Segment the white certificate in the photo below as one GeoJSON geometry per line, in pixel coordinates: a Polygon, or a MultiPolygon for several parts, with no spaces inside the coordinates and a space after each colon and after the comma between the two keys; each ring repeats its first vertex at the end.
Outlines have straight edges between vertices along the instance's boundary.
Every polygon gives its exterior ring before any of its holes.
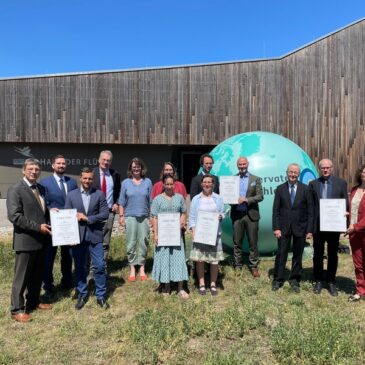
{"type": "Polygon", "coordinates": [[[221,195],[225,204],[238,204],[239,194],[239,176],[220,176],[219,179],[219,195],[221,195]]]}
{"type": "Polygon", "coordinates": [[[345,217],[346,209],[346,199],[320,199],[320,231],[337,232],[345,232],[347,228],[346,223],[346,215],[345,217]]]}
{"type": "Polygon", "coordinates": [[[62,209],[58,211],[50,210],[51,225],[52,231],[52,242],[53,246],[72,245],[81,243],[80,242],[79,227],[76,214],[77,214],[77,209],[62,209]]]}
{"type": "Polygon", "coordinates": [[[195,230],[194,242],[215,246],[216,244],[219,225],[219,214],[214,212],[198,211],[197,220],[195,230]]]}
{"type": "Polygon", "coordinates": [[[180,217],[180,213],[159,213],[158,216],[158,246],[181,246],[181,234],[180,217]]]}

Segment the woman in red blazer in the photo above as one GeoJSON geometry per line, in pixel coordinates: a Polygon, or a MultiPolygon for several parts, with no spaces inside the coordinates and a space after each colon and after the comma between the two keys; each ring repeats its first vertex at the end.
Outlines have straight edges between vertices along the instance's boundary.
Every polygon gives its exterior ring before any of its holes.
{"type": "Polygon", "coordinates": [[[347,231],[349,235],[356,278],[356,289],[354,294],[350,296],[348,300],[351,302],[355,302],[365,298],[365,164],[356,172],[356,179],[357,185],[352,188],[350,195],[350,225],[347,231]]]}

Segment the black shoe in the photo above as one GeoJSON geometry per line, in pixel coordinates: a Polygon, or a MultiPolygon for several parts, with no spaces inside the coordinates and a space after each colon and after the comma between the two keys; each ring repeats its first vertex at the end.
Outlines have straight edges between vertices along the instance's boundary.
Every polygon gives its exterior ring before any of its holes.
{"type": "Polygon", "coordinates": [[[318,281],[317,281],[314,286],[313,290],[315,294],[320,294],[322,290],[322,282],[318,281]]]}
{"type": "Polygon", "coordinates": [[[298,284],[291,284],[291,290],[295,293],[300,293],[300,288],[298,284]]]}
{"type": "Polygon", "coordinates": [[[45,290],[44,295],[43,293],[43,298],[47,301],[52,301],[54,299],[55,295],[55,291],[53,289],[51,290],[45,290]]]}
{"type": "Polygon", "coordinates": [[[337,297],[338,295],[337,289],[335,283],[331,282],[327,284],[329,285],[328,290],[331,296],[337,297]]]}
{"type": "Polygon", "coordinates": [[[272,291],[277,291],[279,290],[281,286],[279,282],[275,281],[273,281],[272,286],[272,291]]]}
{"type": "Polygon", "coordinates": [[[86,303],[87,299],[84,297],[79,297],[75,305],[75,309],[77,310],[81,310],[84,306],[86,303]]]}
{"type": "Polygon", "coordinates": [[[97,301],[97,305],[104,309],[108,309],[110,307],[106,300],[103,298],[98,298],[97,301]]]}

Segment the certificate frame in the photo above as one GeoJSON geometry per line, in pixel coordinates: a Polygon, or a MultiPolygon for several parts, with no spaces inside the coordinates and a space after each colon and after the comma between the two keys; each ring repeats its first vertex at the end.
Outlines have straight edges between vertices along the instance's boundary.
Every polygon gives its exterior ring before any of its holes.
{"type": "Polygon", "coordinates": [[[79,226],[77,218],[77,209],[68,209],[52,210],[51,208],[50,213],[51,226],[52,234],[52,246],[74,245],[80,243],[80,239],[79,226]]]}
{"type": "Polygon", "coordinates": [[[220,176],[219,181],[220,182],[219,187],[219,195],[222,197],[225,204],[238,204],[239,196],[239,191],[240,185],[239,176],[220,176]]]}
{"type": "Polygon", "coordinates": [[[320,205],[320,231],[329,232],[344,232],[347,230],[346,207],[346,199],[320,199],[319,203],[320,205]]]}
{"type": "Polygon", "coordinates": [[[159,213],[157,216],[158,240],[157,245],[158,247],[163,246],[170,246],[174,247],[181,246],[181,230],[180,217],[180,213],[176,212],[170,213],[159,213]]]}
{"type": "Polygon", "coordinates": [[[216,246],[217,242],[217,238],[219,226],[219,213],[215,212],[198,211],[194,237],[194,242],[212,246],[216,246]]]}

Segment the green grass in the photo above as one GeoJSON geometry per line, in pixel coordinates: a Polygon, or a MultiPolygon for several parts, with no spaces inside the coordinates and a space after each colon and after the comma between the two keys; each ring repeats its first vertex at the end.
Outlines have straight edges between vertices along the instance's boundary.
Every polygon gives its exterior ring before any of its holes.
{"type": "MultiPolygon", "coordinates": [[[[261,278],[254,280],[246,267],[242,273],[236,273],[231,266],[224,264],[219,268],[224,290],[219,290],[219,296],[214,298],[209,295],[201,298],[190,281],[191,298],[183,303],[175,294],[165,299],[155,291],[157,284],[152,281],[129,283],[126,279],[128,275],[125,248],[121,237],[113,239],[110,265],[109,300],[111,308],[106,312],[96,306],[95,298],[91,297],[83,310],[77,313],[74,308],[74,301],[68,296],[58,295],[52,311],[34,312],[32,323],[22,324],[12,321],[9,314],[9,302],[14,258],[11,249],[10,239],[0,245],[0,364],[120,364],[195,364],[218,365],[253,364],[364,364],[363,355],[365,348],[365,302],[348,304],[347,298],[353,289],[353,267],[350,255],[341,255],[338,276],[340,294],[338,298],[332,298],[325,289],[321,295],[313,295],[310,281],[311,271],[311,260],[304,262],[304,277],[301,294],[292,294],[287,283],[279,292],[272,292],[270,275],[273,267],[273,260],[263,260],[260,266],[261,278]]],[[[58,260],[55,270],[56,284],[60,279],[58,260]]],[[[153,261],[149,260],[149,269],[153,261]]]]}

